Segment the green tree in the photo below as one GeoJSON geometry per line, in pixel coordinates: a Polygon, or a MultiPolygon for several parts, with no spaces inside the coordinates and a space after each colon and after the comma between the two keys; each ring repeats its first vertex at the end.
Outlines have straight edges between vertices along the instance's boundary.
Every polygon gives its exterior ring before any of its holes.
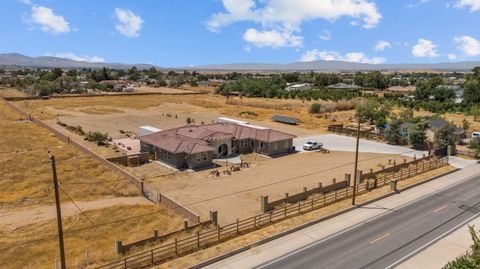
{"type": "Polygon", "coordinates": [[[435,137],[435,143],[439,146],[455,146],[457,141],[457,137],[455,134],[456,127],[452,124],[449,124],[439,129],[435,137]]]}
{"type": "Polygon", "coordinates": [[[480,138],[476,137],[477,138],[473,138],[470,142],[468,146],[468,148],[474,151],[477,155],[480,154],[480,138]]]}
{"type": "Polygon", "coordinates": [[[466,254],[459,257],[445,265],[442,269],[475,269],[480,268],[480,238],[475,230],[474,226],[469,226],[469,230],[473,243],[470,247],[470,249],[466,254]]]}
{"type": "Polygon", "coordinates": [[[425,149],[427,138],[426,131],[428,128],[428,123],[424,122],[422,122],[417,124],[410,130],[409,135],[409,141],[412,145],[414,149],[421,150],[425,149]]]}
{"type": "Polygon", "coordinates": [[[437,87],[432,90],[432,92],[434,97],[436,101],[443,102],[452,101],[456,96],[456,94],[454,90],[450,88],[446,87],[437,87]]]}
{"type": "Polygon", "coordinates": [[[363,82],[363,86],[371,88],[382,89],[384,89],[388,87],[388,81],[382,73],[378,71],[374,71],[366,74],[363,82]]]}
{"type": "Polygon", "coordinates": [[[464,91],[463,95],[464,97],[464,101],[467,103],[477,104],[480,103],[480,82],[477,80],[468,80],[464,85],[464,91]]]}
{"type": "Polygon", "coordinates": [[[358,118],[359,116],[362,120],[366,120],[371,123],[375,123],[379,121],[385,122],[387,118],[390,114],[392,106],[388,101],[380,102],[374,99],[368,99],[358,102],[356,105],[356,114],[358,118]]]}
{"type": "Polygon", "coordinates": [[[392,120],[391,120],[387,128],[385,129],[384,134],[386,141],[390,144],[399,144],[400,140],[402,137],[401,133],[400,126],[402,123],[402,121],[398,119],[394,119],[392,120]]]}
{"type": "Polygon", "coordinates": [[[418,81],[416,85],[416,89],[414,93],[415,98],[418,100],[428,100],[432,93],[432,91],[427,82],[425,81],[418,81]]]}

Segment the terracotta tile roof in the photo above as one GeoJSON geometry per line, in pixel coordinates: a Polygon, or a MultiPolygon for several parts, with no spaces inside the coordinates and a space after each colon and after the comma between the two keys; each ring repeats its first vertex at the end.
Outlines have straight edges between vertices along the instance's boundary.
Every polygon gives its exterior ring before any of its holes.
{"type": "Polygon", "coordinates": [[[162,131],[144,136],[139,137],[140,140],[173,153],[179,153],[183,152],[189,154],[197,153],[201,152],[214,151],[215,149],[209,146],[208,142],[213,141],[234,139],[239,140],[248,139],[257,140],[263,142],[275,142],[294,138],[297,136],[269,129],[258,129],[247,126],[228,123],[217,123],[219,124],[201,125],[190,125],[162,131]]]}

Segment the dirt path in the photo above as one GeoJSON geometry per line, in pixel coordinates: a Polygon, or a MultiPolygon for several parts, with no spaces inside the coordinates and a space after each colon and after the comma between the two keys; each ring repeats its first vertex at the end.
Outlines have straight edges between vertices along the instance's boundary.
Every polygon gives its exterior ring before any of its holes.
{"type": "MultiPolygon", "coordinates": [[[[0,227],[16,228],[38,222],[54,219],[56,216],[55,205],[50,206],[42,206],[30,209],[14,211],[0,211],[0,227]]],[[[92,210],[121,205],[147,205],[152,203],[143,197],[116,197],[84,202],[77,202],[77,204],[83,211],[92,210]]],[[[66,217],[80,214],[79,209],[72,203],[62,204],[62,217],[66,217]]]]}

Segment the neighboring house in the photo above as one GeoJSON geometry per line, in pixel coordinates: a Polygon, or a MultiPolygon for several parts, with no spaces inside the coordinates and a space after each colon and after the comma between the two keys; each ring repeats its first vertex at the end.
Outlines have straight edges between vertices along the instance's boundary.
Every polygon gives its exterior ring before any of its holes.
{"type": "Polygon", "coordinates": [[[335,84],[327,86],[328,89],[332,89],[347,90],[358,90],[363,88],[357,85],[353,84],[337,83],[339,84],[335,84]]]}
{"type": "MultiPolygon", "coordinates": [[[[428,120],[429,126],[429,127],[426,132],[427,136],[430,141],[434,141],[437,134],[439,130],[446,126],[450,124],[450,123],[444,120],[440,119],[434,119],[429,121],[428,120]]],[[[461,140],[465,134],[464,130],[460,128],[455,128],[454,134],[457,136],[458,140],[461,140]]]]}
{"type": "Polygon", "coordinates": [[[410,132],[412,129],[416,124],[407,122],[408,123],[402,123],[399,128],[400,128],[400,134],[404,137],[408,137],[410,132]]]}
{"type": "Polygon", "coordinates": [[[312,85],[308,83],[304,83],[300,84],[292,84],[287,86],[286,90],[289,91],[303,91],[310,90],[312,89],[312,85]]]}
{"type": "Polygon", "coordinates": [[[296,136],[270,129],[263,129],[230,123],[218,123],[207,125],[190,125],[158,132],[144,136],[139,137],[141,144],[141,151],[150,153],[155,159],[169,164],[178,168],[189,168],[194,169],[212,166],[212,159],[225,157],[233,153],[249,153],[256,152],[268,155],[276,155],[288,153],[292,151],[293,140],[296,136]]]}

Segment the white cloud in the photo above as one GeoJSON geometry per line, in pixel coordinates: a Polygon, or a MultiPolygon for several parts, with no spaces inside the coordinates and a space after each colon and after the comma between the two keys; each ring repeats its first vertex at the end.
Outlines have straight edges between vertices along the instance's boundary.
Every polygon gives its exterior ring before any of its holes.
{"type": "Polygon", "coordinates": [[[326,30],[324,30],[322,34],[318,37],[322,40],[326,41],[331,40],[332,36],[330,31],[326,30]]]}
{"type": "Polygon", "coordinates": [[[391,44],[390,43],[386,41],[380,40],[380,42],[379,40],[374,48],[374,50],[378,52],[379,51],[384,51],[386,49],[391,47],[391,44]]]}
{"type": "Polygon", "coordinates": [[[244,40],[258,47],[270,47],[274,48],[285,47],[297,47],[302,45],[302,37],[296,36],[290,31],[280,32],[276,30],[266,31],[259,31],[250,27],[243,35],[244,40]]]}
{"type": "Polygon", "coordinates": [[[51,54],[46,54],[46,56],[52,56],[62,58],[69,59],[77,61],[94,62],[105,62],[105,59],[101,57],[95,56],[88,56],[86,55],[78,56],[73,53],[69,52],[65,52],[61,53],[58,53],[53,55],[51,54]]]}
{"type": "Polygon", "coordinates": [[[449,60],[456,60],[458,58],[456,54],[453,54],[451,53],[447,55],[449,60]]]}
{"type": "Polygon", "coordinates": [[[116,8],[115,13],[117,22],[116,23],[115,28],[123,35],[130,38],[138,37],[139,33],[142,28],[144,22],[140,16],[135,14],[130,10],[126,9],[116,8]]]}
{"type": "Polygon", "coordinates": [[[32,0],[19,0],[20,3],[27,5],[33,5],[33,4],[32,0]]]}
{"type": "Polygon", "coordinates": [[[480,0],[458,0],[457,4],[456,6],[460,8],[470,8],[470,11],[473,12],[480,11],[480,0]]]}
{"type": "Polygon", "coordinates": [[[52,9],[41,6],[32,6],[31,21],[36,24],[39,25],[41,30],[45,32],[49,32],[55,34],[68,33],[70,30],[69,24],[63,16],[57,15],[54,13],[52,9]]]}
{"type": "Polygon", "coordinates": [[[439,55],[437,51],[437,46],[432,41],[424,39],[419,39],[419,40],[417,44],[413,46],[412,51],[413,56],[417,58],[426,57],[431,58],[438,57],[439,55]]]}
{"type": "Polygon", "coordinates": [[[334,51],[322,51],[315,49],[314,50],[308,51],[301,56],[300,61],[304,62],[308,62],[320,60],[329,61],[341,61],[350,62],[361,63],[378,64],[383,63],[387,60],[385,58],[377,57],[368,58],[364,53],[358,52],[353,52],[342,55],[338,52],[334,51]]]}
{"type": "Polygon", "coordinates": [[[237,22],[246,21],[257,23],[262,25],[264,32],[290,33],[291,37],[298,37],[291,34],[294,32],[300,32],[302,23],[308,21],[319,19],[327,20],[332,22],[342,17],[349,17],[363,21],[363,27],[368,29],[377,26],[383,16],[379,12],[375,3],[368,0],[299,0],[295,1],[289,0],[222,0],[225,12],[213,14],[206,24],[207,28],[212,31],[217,31],[222,28],[237,22]]]}
{"type": "Polygon", "coordinates": [[[457,49],[461,51],[465,56],[472,57],[479,56],[480,54],[480,41],[472,37],[468,36],[459,36],[454,38],[455,43],[457,43],[457,49]]]}

